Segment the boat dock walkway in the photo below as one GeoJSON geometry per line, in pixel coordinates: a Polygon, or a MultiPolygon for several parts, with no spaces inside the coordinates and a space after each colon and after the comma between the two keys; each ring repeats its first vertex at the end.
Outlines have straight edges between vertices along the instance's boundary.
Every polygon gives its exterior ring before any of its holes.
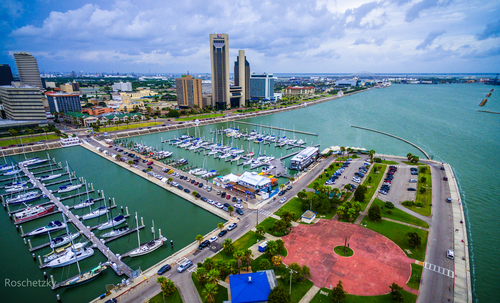
{"type": "Polygon", "coordinates": [[[105,242],[103,243],[108,243],[126,235],[130,234],[145,227],[145,225],[141,225],[141,226],[131,229],[119,235],[112,237],[111,237],[107,239],[100,239],[105,242]]]}
{"type": "MultiPolygon", "coordinates": [[[[25,210],[25,208],[21,208],[16,210],[10,211],[9,209],[8,213],[9,215],[25,210]]],[[[50,201],[49,201],[42,203],[35,206],[44,206],[53,203],[50,201]]],[[[104,200],[104,198],[96,198],[98,199],[94,199],[94,203],[98,202],[102,200],[104,200]]],[[[67,206],[70,210],[74,208],[74,206],[67,206]]],[[[110,207],[107,208],[110,209],[117,207],[115,206],[112,206],[110,207]]],[[[4,205],[6,205],[5,203],[4,205]]]]}
{"type": "Polygon", "coordinates": [[[68,207],[61,203],[61,201],[56,197],[44,186],[39,181],[35,179],[34,175],[25,168],[21,168],[23,171],[37,187],[41,189],[44,194],[60,209],[63,211],[63,212],[81,233],[93,243],[93,247],[95,247],[115,266],[111,266],[115,271],[119,275],[126,274],[129,278],[133,278],[132,274],[133,270],[129,266],[123,262],[103,243],[70,211],[68,207]]]}

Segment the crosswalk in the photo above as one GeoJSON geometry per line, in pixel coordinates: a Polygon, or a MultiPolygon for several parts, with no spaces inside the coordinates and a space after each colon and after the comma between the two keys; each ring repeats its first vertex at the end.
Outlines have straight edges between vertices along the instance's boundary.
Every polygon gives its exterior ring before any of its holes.
{"type": "Polygon", "coordinates": [[[447,276],[451,278],[454,278],[454,271],[449,270],[439,266],[426,262],[424,262],[424,268],[425,268],[443,275],[447,276]]]}
{"type": "Polygon", "coordinates": [[[273,216],[273,213],[266,210],[264,210],[260,209],[259,212],[259,214],[263,215],[267,217],[271,216],[272,214],[273,216]]]}
{"type": "Polygon", "coordinates": [[[185,257],[182,257],[180,258],[175,262],[179,265],[180,265],[185,262],[189,260],[185,257]]]}

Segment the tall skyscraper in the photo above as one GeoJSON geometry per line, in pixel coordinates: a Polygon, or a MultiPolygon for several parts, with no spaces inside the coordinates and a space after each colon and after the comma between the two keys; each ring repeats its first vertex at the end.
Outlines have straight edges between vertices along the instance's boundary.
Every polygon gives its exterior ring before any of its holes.
{"type": "Polygon", "coordinates": [[[250,67],[249,63],[246,59],[245,52],[244,50],[239,50],[239,54],[237,60],[235,61],[234,72],[234,77],[235,81],[234,82],[235,86],[241,87],[241,93],[242,97],[240,98],[240,102],[239,106],[241,107],[249,103],[250,97],[250,67]]]}
{"type": "Polygon", "coordinates": [[[47,97],[48,102],[51,113],[58,112],[64,112],[62,113],[71,112],[79,112],[82,110],[81,105],[81,100],[79,94],[80,93],[49,92],[44,93],[47,97]]]}
{"type": "Polygon", "coordinates": [[[195,79],[190,75],[183,75],[182,78],[175,78],[177,96],[177,100],[179,108],[191,108],[196,106],[199,108],[203,108],[202,91],[202,86],[201,79],[195,79]]]}
{"type": "Polygon", "coordinates": [[[250,84],[251,98],[254,98],[272,100],[274,97],[274,79],[272,74],[267,74],[251,74],[250,84]]]}
{"type": "Polygon", "coordinates": [[[0,64],[0,85],[11,85],[12,80],[13,82],[13,77],[10,66],[5,64],[0,64]]]}
{"type": "Polygon", "coordinates": [[[223,109],[230,108],[230,98],[229,67],[229,55],[228,34],[210,34],[210,43],[211,65],[212,96],[214,105],[218,109],[223,109]]]}
{"type": "Polygon", "coordinates": [[[20,52],[18,53],[14,53],[14,57],[19,75],[22,83],[42,89],[43,87],[38,66],[36,58],[30,54],[26,52],[20,52]]]}

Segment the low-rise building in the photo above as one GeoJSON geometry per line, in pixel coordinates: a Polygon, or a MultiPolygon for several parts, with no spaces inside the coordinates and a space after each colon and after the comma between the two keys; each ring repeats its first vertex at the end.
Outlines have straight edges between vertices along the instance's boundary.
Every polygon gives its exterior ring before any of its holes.
{"type": "Polygon", "coordinates": [[[356,87],[358,83],[358,80],[356,79],[351,79],[349,80],[339,80],[335,82],[335,86],[340,87],[356,87]]]}
{"type": "Polygon", "coordinates": [[[91,108],[84,109],[83,108],[82,113],[87,113],[87,114],[92,116],[96,116],[108,113],[112,113],[113,111],[113,109],[108,107],[93,107],[91,108]]]}
{"type": "Polygon", "coordinates": [[[112,86],[113,91],[117,91],[128,92],[132,91],[132,84],[129,82],[123,82],[119,81],[121,82],[115,83],[112,86]]]}
{"type": "Polygon", "coordinates": [[[255,172],[244,172],[240,177],[237,183],[241,186],[252,189],[252,190],[257,191],[261,191],[270,192],[271,190],[272,181],[267,177],[260,175],[255,172]]]}
{"type": "Polygon", "coordinates": [[[231,295],[231,303],[258,303],[267,302],[271,290],[278,286],[275,274],[273,270],[266,270],[253,273],[230,275],[229,280],[231,295]]]}
{"type": "Polygon", "coordinates": [[[313,95],[316,89],[312,86],[289,86],[287,87],[286,87],[284,96],[287,97],[291,97],[296,96],[301,97],[311,95],[313,95]]]}
{"type": "Polygon", "coordinates": [[[310,146],[305,148],[305,149],[301,151],[290,160],[290,164],[289,168],[295,170],[302,170],[304,169],[308,166],[318,157],[319,153],[319,147],[310,146]]]}

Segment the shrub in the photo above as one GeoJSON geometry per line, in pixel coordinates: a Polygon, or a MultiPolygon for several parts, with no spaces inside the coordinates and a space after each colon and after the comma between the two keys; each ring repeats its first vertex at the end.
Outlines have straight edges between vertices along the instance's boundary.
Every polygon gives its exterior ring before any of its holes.
{"type": "Polygon", "coordinates": [[[426,188],[425,187],[421,187],[420,189],[420,193],[423,194],[426,192],[426,188]]]}
{"type": "Polygon", "coordinates": [[[259,264],[260,270],[267,270],[271,268],[271,264],[269,260],[268,259],[264,259],[262,260],[261,260],[259,264]]]}
{"type": "Polygon", "coordinates": [[[382,163],[382,162],[381,158],[374,158],[374,162],[377,163],[382,163]]]}
{"type": "Polygon", "coordinates": [[[385,207],[390,208],[388,209],[393,209],[395,207],[393,203],[391,202],[385,202],[385,207]]]}
{"type": "Polygon", "coordinates": [[[392,212],[393,211],[389,210],[388,209],[387,214],[392,214],[392,212]]]}
{"type": "Polygon", "coordinates": [[[425,183],[426,181],[426,177],[421,177],[421,181],[420,179],[421,183],[425,183]]]}
{"type": "Polygon", "coordinates": [[[403,204],[401,205],[407,206],[411,206],[415,203],[412,201],[405,201],[401,203],[403,204]]]}
{"type": "Polygon", "coordinates": [[[424,207],[424,204],[420,202],[419,202],[414,205],[417,207],[424,207]]]}
{"type": "Polygon", "coordinates": [[[421,165],[420,170],[421,173],[425,173],[427,170],[427,166],[422,166],[421,165]]]}

